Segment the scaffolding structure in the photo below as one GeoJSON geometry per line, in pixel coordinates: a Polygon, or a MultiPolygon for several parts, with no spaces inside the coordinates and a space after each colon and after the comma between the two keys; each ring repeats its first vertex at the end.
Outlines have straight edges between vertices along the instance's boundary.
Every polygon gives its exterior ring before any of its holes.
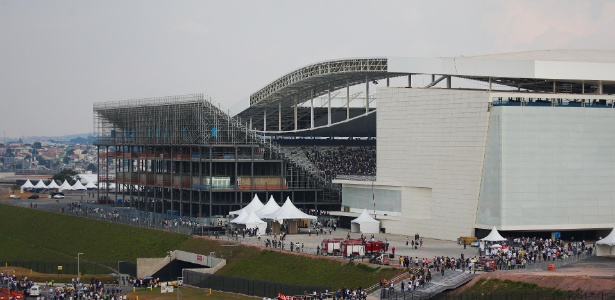
{"type": "Polygon", "coordinates": [[[99,201],[133,207],[142,210],[184,216],[197,217],[223,215],[248,203],[255,194],[266,200],[272,195],[281,204],[286,197],[291,197],[298,207],[322,209],[340,209],[339,194],[331,190],[331,183],[320,173],[308,170],[282,153],[277,145],[271,143],[271,139],[258,135],[239,119],[230,116],[201,94],[98,103],[94,107],[95,144],[98,148],[99,183],[106,188],[115,183],[114,189],[99,189],[98,196],[99,201]]]}
{"type": "Polygon", "coordinates": [[[213,104],[210,99],[201,94],[174,96],[98,103],[94,105],[94,125],[96,137],[96,144],[104,145],[203,145],[226,144],[258,144],[257,136],[249,133],[247,126],[235,126],[237,122],[213,104]]]}

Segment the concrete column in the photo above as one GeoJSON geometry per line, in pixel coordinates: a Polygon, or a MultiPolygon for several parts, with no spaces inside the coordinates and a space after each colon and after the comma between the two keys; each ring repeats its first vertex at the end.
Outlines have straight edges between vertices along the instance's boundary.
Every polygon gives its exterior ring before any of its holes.
{"type": "Polygon", "coordinates": [[[557,93],[557,83],[554,79],[553,84],[553,93],[557,93]]]}
{"type": "Polygon", "coordinates": [[[492,89],[492,78],[489,78],[489,91],[493,90],[492,89]]]}
{"type": "Polygon", "coordinates": [[[314,90],[312,90],[311,93],[311,103],[310,110],[311,108],[310,115],[310,128],[313,128],[314,126],[314,94],[314,90]]]}
{"type": "Polygon", "coordinates": [[[347,79],[346,86],[346,118],[348,121],[349,117],[349,101],[350,103],[349,94],[349,82],[347,79]]]}
{"type": "Polygon", "coordinates": [[[294,103],[294,130],[296,131],[298,128],[298,106],[296,97],[295,96],[294,103]]]}
{"type": "Polygon", "coordinates": [[[447,88],[450,89],[451,87],[451,76],[447,76],[447,88]]]}
{"type": "Polygon", "coordinates": [[[413,75],[408,75],[408,88],[411,88],[412,86],[412,78],[411,76],[413,75]]]}
{"type": "Polygon", "coordinates": [[[251,131],[253,127],[252,126],[252,117],[250,117],[249,122],[249,127],[251,131]]]}
{"type": "Polygon", "coordinates": [[[366,75],[366,99],[365,103],[366,113],[370,112],[369,111],[369,79],[366,75]]]}
{"type": "Polygon", "coordinates": [[[584,80],[582,80],[582,94],[586,93],[585,92],[585,89],[584,80]]]}
{"type": "Polygon", "coordinates": [[[601,80],[599,80],[598,83],[598,88],[597,93],[599,94],[603,94],[603,84],[601,80]]]}
{"type": "Polygon", "coordinates": [[[331,125],[331,94],[330,89],[329,87],[328,94],[328,125],[331,125]]]}
{"type": "Polygon", "coordinates": [[[390,79],[387,75],[386,82],[386,86],[389,87],[390,85],[390,79]]]}
{"type": "Polygon", "coordinates": [[[281,102],[279,102],[278,108],[279,114],[278,131],[281,131],[282,129],[282,111],[281,102]]]}
{"type": "Polygon", "coordinates": [[[431,76],[431,80],[432,84],[436,79],[434,78],[436,77],[435,74],[432,74],[431,76]]]}
{"type": "Polygon", "coordinates": [[[267,112],[268,111],[264,110],[264,115],[263,124],[264,128],[263,126],[263,131],[267,131],[267,112]]]}

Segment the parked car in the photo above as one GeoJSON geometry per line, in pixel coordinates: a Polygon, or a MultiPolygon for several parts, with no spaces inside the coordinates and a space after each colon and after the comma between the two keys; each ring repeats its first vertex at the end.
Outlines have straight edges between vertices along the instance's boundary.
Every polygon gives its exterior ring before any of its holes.
{"type": "Polygon", "coordinates": [[[13,194],[10,194],[10,199],[20,199],[21,197],[17,195],[13,194]]]}
{"type": "Polygon", "coordinates": [[[37,194],[33,194],[29,196],[28,199],[37,199],[41,197],[37,194]]]}
{"type": "Polygon", "coordinates": [[[66,197],[62,194],[56,194],[52,196],[52,198],[57,199],[63,199],[66,197]]]}
{"type": "Polygon", "coordinates": [[[41,287],[38,285],[34,285],[30,287],[29,292],[29,296],[33,297],[40,296],[41,292],[41,287]]]}
{"type": "Polygon", "coordinates": [[[470,247],[479,247],[479,240],[475,240],[473,241],[472,241],[470,245],[472,246],[470,247]]]}

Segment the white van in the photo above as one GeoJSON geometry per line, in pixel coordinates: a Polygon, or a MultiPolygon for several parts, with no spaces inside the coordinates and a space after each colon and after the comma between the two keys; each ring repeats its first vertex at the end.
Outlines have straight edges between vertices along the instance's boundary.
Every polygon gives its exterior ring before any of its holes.
{"type": "Polygon", "coordinates": [[[39,285],[33,285],[29,290],[29,295],[32,296],[40,296],[41,292],[41,289],[39,285]]]}

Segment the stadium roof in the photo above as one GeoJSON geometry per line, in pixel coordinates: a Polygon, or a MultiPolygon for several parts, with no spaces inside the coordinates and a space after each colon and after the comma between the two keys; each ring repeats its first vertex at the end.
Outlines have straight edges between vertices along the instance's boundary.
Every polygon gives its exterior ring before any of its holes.
{"type": "MultiPolygon", "coordinates": [[[[297,69],[275,80],[250,96],[250,107],[239,114],[242,119],[251,119],[256,129],[267,127],[267,131],[279,134],[295,132],[295,118],[293,108],[296,102],[300,104],[335,90],[362,83],[394,77],[418,74],[432,75],[446,77],[455,77],[512,87],[524,92],[539,93],[552,93],[556,87],[559,93],[597,93],[610,94],[615,93],[615,50],[543,50],[534,51],[463,57],[418,58],[404,57],[352,58],[320,62],[297,69]],[[274,118],[265,125],[265,109],[274,118]],[[277,120],[280,106],[282,108],[281,121],[277,120]],[[277,128],[282,127],[281,133],[277,128]]],[[[336,133],[335,122],[311,128],[311,122],[305,122],[305,118],[310,118],[311,111],[302,109],[298,113],[298,119],[303,118],[303,124],[297,131],[312,130],[314,135],[324,132],[334,135],[345,134],[349,124],[342,125],[336,133]]],[[[326,117],[327,110],[322,108],[316,108],[314,119],[326,117]]],[[[353,117],[371,110],[363,108],[351,108],[353,117]]],[[[371,120],[370,126],[375,126],[375,115],[371,120]]],[[[429,87],[435,85],[438,81],[434,81],[429,87]]],[[[319,123],[316,119],[314,125],[319,123]]]]}

